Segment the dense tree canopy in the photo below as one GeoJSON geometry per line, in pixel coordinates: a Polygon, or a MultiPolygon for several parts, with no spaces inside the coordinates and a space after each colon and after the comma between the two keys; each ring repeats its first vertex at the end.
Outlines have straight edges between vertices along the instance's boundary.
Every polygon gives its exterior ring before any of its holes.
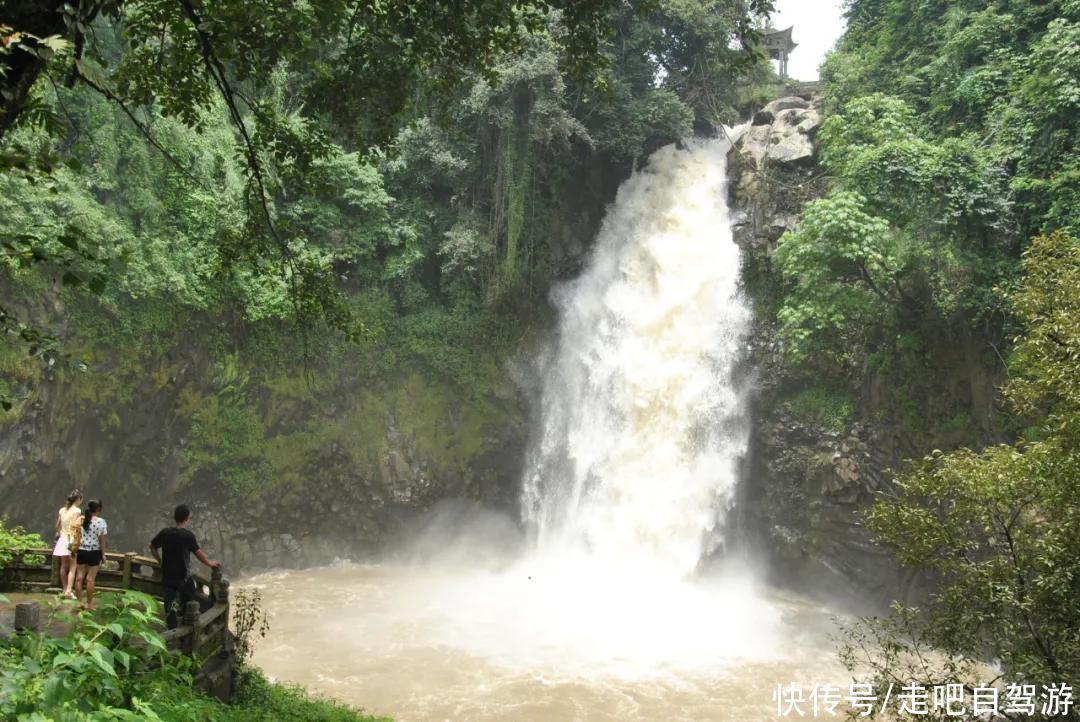
{"type": "Polygon", "coordinates": [[[880,91],[905,101],[922,119],[930,137],[972,137],[986,157],[1006,171],[1016,207],[1018,231],[1024,237],[1061,227],[1076,232],[1080,197],[1076,183],[1080,62],[1075,49],[1080,39],[1080,5],[1074,0],[1033,1],[1029,0],[962,0],[958,2],[920,2],[916,0],[849,0],[847,6],[848,27],[837,52],[827,61],[823,72],[836,109],[858,96],[880,91]]]}
{"type": "MultiPolygon", "coordinates": [[[[597,62],[597,45],[606,36],[606,18],[616,4],[604,1],[564,3],[464,2],[367,4],[330,1],[313,3],[153,2],[107,0],[73,5],[55,2],[6,2],[0,9],[4,42],[0,60],[3,106],[0,110],[0,138],[29,110],[48,118],[57,112],[42,97],[47,88],[36,80],[46,71],[53,83],[85,84],[121,107],[160,151],[165,151],[131,109],[154,107],[164,116],[199,130],[215,107],[233,125],[244,183],[241,198],[247,215],[245,225],[225,240],[226,255],[252,259],[255,265],[281,266],[280,276],[289,285],[297,312],[312,304],[344,324],[347,310],[329,291],[319,261],[295,247],[307,240],[304,230],[278,214],[278,204],[308,183],[319,183],[317,164],[336,152],[331,135],[352,149],[364,151],[391,138],[408,103],[421,94],[448,90],[472,71],[488,73],[500,54],[521,50],[531,35],[547,31],[550,13],[559,12],[564,65],[582,72],[597,62]]],[[[13,166],[49,168],[50,149],[43,147],[8,158],[13,166]]],[[[164,153],[180,170],[186,169],[171,153],[164,153]]],[[[70,232],[71,244],[78,251],[78,235],[70,232]]]]}
{"type": "Polygon", "coordinates": [[[822,165],[843,182],[835,194],[808,205],[801,229],[782,238],[777,257],[780,272],[796,282],[779,315],[793,353],[804,357],[812,343],[826,356],[833,350],[843,353],[848,368],[858,368],[867,349],[879,349],[898,333],[917,331],[931,335],[944,332],[950,325],[967,324],[993,311],[998,302],[989,290],[1009,273],[1018,239],[1012,220],[1002,167],[994,165],[970,134],[933,140],[917,121],[914,109],[898,98],[877,93],[853,99],[829,117],[820,133],[822,165]],[[860,335],[853,347],[852,334],[860,335]]]}
{"type": "MultiPolygon", "coordinates": [[[[973,449],[939,450],[903,470],[867,516],[868,527],[905,565],[930,571],[937,589],[920,608],[898,607],[885,619],[868,621],[851,631],[842,651],[852,668],[868,663],[882,684],[913,679],[929,685],[959,678],[1009,683],[1078,682],[1080,670],[1077,480],[1080,469],[1078,382],[1080,298],[1077,166],[1080,3],[1019,0],[928,2],[913,0],[848,0],[848,30],[823,69],[830,116],[821,133],[822,163],[836,179],[832,194],[808,207],[803,227],[782,239],[777,261],[788,284],[778,311],[783,333],[801,364],[841,360],[849,383],[867,368],[882,368],[882,358],[909,373],[947,355],[951,344],[977,342],[986,352],[987,365],[1008,376],[1004,389],[1009,421],[968,440],[973,449]],[[997,666],[995,673],[977,665],[984,660],[997,666]]],[[[908,398],[913,418],[932,425],[930,400],[908,398]]],[[[909,389],[911,380],[893,375],[894,384],[909,389]]]]}
{"type": "Polygon", "coordinates": [[[943,586],[919,612],[901,608],[889,623],[873,625],[870,637],[895,653],[884,657],[853,654],[857,645],[848,648],[852,665],[870,662],[883,682],[911,677],[932,684],[954,679],[962,667],[967,675],[983,676],[969,661],[998,659],[1007,682],[1050,680],[1075,684],[1080,677],[1080,603],[1080,502],[1075,481],[1080,477],[1080,404],[1077,398],[1076,368],[1080,357],[1080,243],[1061,232],[1035,239],[1024,258],[1022,282],[1009,301],[1024,326],[1016,341],[1012,378],[1005,391],[1017,411],[1032,425],[1031,438],[1013,445],[996,445],[979,452],[962,449],[948,454],[937,451],[899,478],[895,494],[878,502],[867,518],[879,541],[894,550],[904,564],[934,570],[943,586]],[[940,649],[946,655],[930,662],[913,652],[919,647],[940,649]]]}
{"type": "Polygon", "coordinates": [[[58,371],[93,380],[93,397],[105,405],[130,398],[129,379],[95,376],[95,349],[124,348],[146,363],[191,332],[259,340],[259,351],[221,362],[214,398],[184,408],[195,433],[185,457],[187,477],[215,476],[248,490],[255,478],[285,483],[306,457],[275,455],[253,397],[263,377],[299,360],[305,346],[330,343],[371,382],[384,382],[407,368],[482,394],[493,379],[492,371],[526,330],[551,279],[565,273],[564,218],[587,211],[581,178],[599,164],[627,164],[648,149],[691,133],[694,124],[734,119],[740,79],[768,74],[759,56],[746,52],[755,18],[769,3],[669,1],[653,3],[436,3],[423,14],[417,4],[287,4],[140,2],[83,4],[75,17],[46,3],[5,3],[0,14],[5,107],[0,242],[3,330],[27,342],[6,347],[0,398],[16,421],[34,400],[36,384],[58,371]],[[332,340],[343,330],[354,346],[346,353],[332,340]],[[61,318],[44,310],[58,301],[70,309],[61,318]]]}
{"type": "Polygon", "coordinates": [[[1031,236],[1062,230],[1076,234],[1078,133],[1076,66],[1080,5],[1073,1],[1031,2],[1025,0],[926,2],[915,0],[851,0],[845,4],[848,28],[822,67],[827,117],[820,133],[820,159],[832,186],[828,196],[807,207],[805,226],[781,239],[777,260],[777,317],[789,356],[805,373],[858,396],[861,389],[887,387],[891,405],[911,430],[926,428],[922,417],[967,418],[988,437],[1000,431],[986,409],[939,408],[940,394],[922,377],[925,370],[946,374],[956,348],[987,357],[986,365],[1002,374],[1012,317],[994,289],[1015,282],[1019,256],[1031,236]]]}
{"type": "MultiPolygon", "coordinates": [[[[693,122],[733,118],[739,74],[761,74],[761,60],[740,47],[751,42],[753,14],[768,9],[768,2],[671,2],[436,3],[422,13],[418,4],[109,2],[85,4],[67,15],[46,3],[7,3],[2,7],[5,116],[3,135],[5,225],[0,232],[3,261],[9,272],[41,265],[45,277],[98,295],[106,307],[144,313],[151,303],[207,311],[229,308],[248,321],[301,319],[305,334],[325,322],[357,341],[383,347],[388,336],[459,380],[477,366],[460,334],[493,333],[491,304],[510,295],[538,293],[553,273],[549,226],[583,161],[601,155],[623,160],[690,132],[693,122]],[[398,312],[415,319],[415,325],[392,322],[398,312]]],[[[5,328],[22,335],[35,355],[57,347],[16,305],[4,301],[5,328]]],[[[29,298],[32,275],[15,273],[8,278],[29,298]]]]}

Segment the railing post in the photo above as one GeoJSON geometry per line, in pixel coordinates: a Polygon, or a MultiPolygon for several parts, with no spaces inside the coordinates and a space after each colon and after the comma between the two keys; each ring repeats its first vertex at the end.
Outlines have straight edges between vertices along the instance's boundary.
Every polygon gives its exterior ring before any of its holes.
{"type": "Polygon", "coordinates": [[[57,588],[61,587],[60,572],[60,557],[56,556],[51,556],[50,587],[57,588]]]}
{"type": "Polygon", "coordinates": [[[200,606],[198,601],[193,600],[185,603],[183,617],[183,625],[190,627],[190,633],[187,650],[190,655],[194,656],[198,650],[199,638],[201,631],[199,622],[200,612],[200,606]]]}
{"type": "Polygon", "coordinates": [[[212,569],[211,580],[211,588],[214,605],[225,605],[223,613],[224,622],[220,631],[221,649],[228,654],[233,653],[233,637],[229,630],[229,626],[231,619],[230,594],[230,581],[222,575],[221,568],[212,569]]]}
{"type": "Polygon", "coordinates": [[[135,553],[129,552],[124,554],[124,559],[122,563],[122,580],[121,585],[123,589],[131,589],[131,583],[133,568],[135,553]]]}
{"type": "Polygon", "coordinates": [[[36,601],[16,603],[15,610],[14,629],[17,631],[38,631],[41,627],[40,603],[36,601]]]}
{"type": "Polygon", "coordinates": [[[210,591],[210,595],[212,602],[216,604],[221,602],[222,584],[222,574],[220,568],[215,568],[211,570],[210,591]]]}

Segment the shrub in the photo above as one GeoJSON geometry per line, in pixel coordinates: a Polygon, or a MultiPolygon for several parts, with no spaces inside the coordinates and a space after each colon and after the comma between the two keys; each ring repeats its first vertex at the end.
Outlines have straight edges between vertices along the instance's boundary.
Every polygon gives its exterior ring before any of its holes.
{"type": "Polygon", "coordinates": [[[11,560],[13,551],[27,548],[47,546],[45,542],[38,534],[27,532],[19,526],[8,528],[2,519],[0,519],[0,569],[4,568],[11,560]]]}
{"type": "Polygon", "coordinates": [[[818,425],[837,432],[842,431],[852,416],[853,406],[851,399],[846,395],[821,387],[809,387],[797,393],[786,401],[785,406],[796,417],[806,422],[818,425]]]}

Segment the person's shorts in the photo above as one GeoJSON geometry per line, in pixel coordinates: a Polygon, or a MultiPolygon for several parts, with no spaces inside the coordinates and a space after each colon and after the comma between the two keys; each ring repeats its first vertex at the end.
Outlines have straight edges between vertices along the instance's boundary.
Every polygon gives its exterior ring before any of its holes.
{"type": "Polygon", "coordinates": [[[102,554],[101,550],[86,550],[80,549],[77,553],[77,565],[96,566],[100,565],[102,558],[102,554]]]}

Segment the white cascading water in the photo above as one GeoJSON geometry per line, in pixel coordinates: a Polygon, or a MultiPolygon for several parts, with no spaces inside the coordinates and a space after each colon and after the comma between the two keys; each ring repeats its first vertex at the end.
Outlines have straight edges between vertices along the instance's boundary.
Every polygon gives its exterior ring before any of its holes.
{"type": "Polygon", "coordinates": [[[673,144],[656,151],[645,168],[623,184],[603,224],[587,271],[554,293],[560,316],[557,346],[545,369],[541,413],[541,432],[532,450],[523,490],[525,515],[535,527],[540,549],[579,547],[608,567],[631,566],[635,573],[686,577],[721,540],[723,518],[733,502],[739,460],[747,448],[747,428],[741,413],[743,394],[732,378],[750,315],[739,289],[740,250],[733,240],[727,211],[726,140],[693,140],[680,149],[673,144]]]}

